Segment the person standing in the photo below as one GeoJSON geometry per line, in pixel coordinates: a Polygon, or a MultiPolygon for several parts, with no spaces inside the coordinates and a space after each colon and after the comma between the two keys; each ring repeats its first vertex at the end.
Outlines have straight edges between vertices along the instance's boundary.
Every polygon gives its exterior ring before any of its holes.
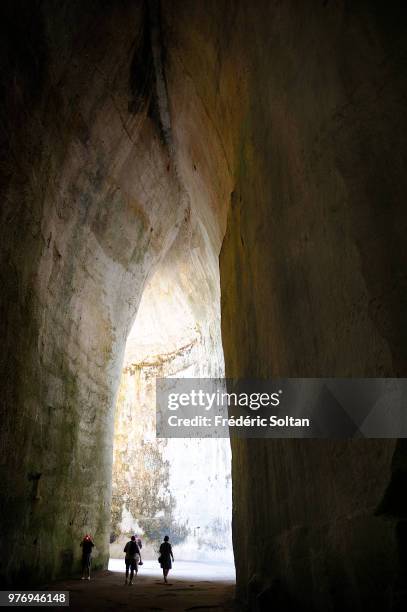
{"type": "Polygon", "coordinates": [[[125,584],[129,584],[130,587],[133,582],[134,572],[137,576],[138,570],[138,564],[141,559],[140,550],[138,545],[136,541],[136,537],[133,535],[130,541],[126,543],[124,550],[125,554],[126,576],[125,580],[125,584]],[[130,571],[130,581],[129,578],[129,569],[130,571]]]}
{"type": "Polygon", "coordinates": [[[159,550],[160,554],[159,561],[163,571],[164,582],[168,584],[167,578],[169,571],[172,567],[172,562],[174,562],[174,558],[171,544],[170,544],[168,535],[166,535],[163,542],[160,546],[159,550]]]}
{"type": "Polygon", "coordinates": [[[141,557],[142,541],[138,534],[135,534],[135,540],[139,548],[139,552],[140,556],[139,565],[143,565],[142,559],[141,557]]]}
{"type": "Polygon", "coordinates": [[[82,575],[81,580],[86,580],[84,579],[90,580],[90,575],[91,561],[92,551],[94,544],[90,535],[86,534],[83,539],[80,545],[82,548],[82,575]],[[84,574],[87,573],[87,576],[84,574]]]}

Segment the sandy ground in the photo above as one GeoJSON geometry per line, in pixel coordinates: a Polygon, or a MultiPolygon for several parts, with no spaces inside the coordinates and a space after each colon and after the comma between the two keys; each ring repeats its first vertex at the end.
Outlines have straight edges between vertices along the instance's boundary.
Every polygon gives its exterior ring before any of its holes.
{"type": "Polygon", "coordinates": [[[124,564],[122,560],[112,559],[109,564],[109,570],[92,573],[91,582],[73,579],[58,582],[49,587],[52,590],[63,590],[70,591],[70,610],[80,611],[95,610],[107,611],[126,610],[153,611],[170,611],[221,612],[234,610],[233,605],[235,578],[233,566],[221,564],[207,564],[192,562],[175,562],[169,576],[169,585],[164,585],[162,577],[162,571],[156,561],[145,561],[132,587],[124,585],[124,564]]]}

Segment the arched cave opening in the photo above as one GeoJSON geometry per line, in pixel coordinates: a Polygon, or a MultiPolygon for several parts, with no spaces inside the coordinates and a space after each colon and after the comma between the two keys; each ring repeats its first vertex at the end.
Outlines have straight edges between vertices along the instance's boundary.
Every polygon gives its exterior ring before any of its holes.
{"type": "Polygon", "coordinates": [[[225,375],[220,320],[220,286],[217,256],[203,239],[198,225],[193,231],[185,232],[172,246],[166,258],[158,267],[144,289],[135,321],[128,336],[116,403],[113,452],[112,501],[110,567],[124,567],[113,560],[121,558],[124,546],[131,534],[137,533],[143,539],[143,558],[156,562],[159,544],[166,533],[170,535],[179,568],[179,562],[194,562],[207,563],[206,576],[219,576],[227,570],[231,577],[234,572],[231,527],[232,516],[231,455],[230,443],[227,438],[211,439],[182,438],[156,439],[156,417],[155,386],[157,378],[221,378],[225,375]]]}

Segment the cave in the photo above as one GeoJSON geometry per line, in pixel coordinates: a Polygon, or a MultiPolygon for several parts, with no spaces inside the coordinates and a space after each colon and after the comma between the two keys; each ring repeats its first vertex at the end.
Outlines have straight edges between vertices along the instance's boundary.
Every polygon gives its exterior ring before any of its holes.
{"type": "MultiPolygon", "coordinates": [[[[77,573],[84,525],[98,542],[93,569],[107,569],[111,531],[112,468],[115,410],[127,341],[144,296],[161,271],[185,270],[174,277],[193,302],[195,315],[205,319],[205,305],[218,299],[225,376],[232,378],[315,377],[405,377],[407,360],[406,195],[407,191],[406,22],[403,2],[358,1],[182,0],[6,0],[1,3],[1,178],[1,434],[0,577],[4,589],[48,584],[77,573]]],[[[376,612],[406,609],[407,448],[404,439],[372,439],[240,439],[232,440],[233,542],[236,571],[236,609],[260,612],[271,610],[376,612]]]]}

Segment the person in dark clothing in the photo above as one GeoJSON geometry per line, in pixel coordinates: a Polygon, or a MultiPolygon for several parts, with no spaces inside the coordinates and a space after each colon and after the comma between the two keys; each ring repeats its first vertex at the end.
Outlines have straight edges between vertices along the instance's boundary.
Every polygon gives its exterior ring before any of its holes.
{"type": "Polygon", "coordinates": [[[141,556],[139,547],[136,541],[136,537],[133,535],[130,541],[126,543],[124,550],[125,554],[126,554],[125,558],[126,572],[125,584],[129,584],[130,587],[133,582],[134,572],[137,576],[138,570],[138,565],[141,560],[141,556]],[[130,571],[130,579],[128,583],[129,575],[129,569],[130,571]]]}
{"type": "Polygon", "coordinates": [[[169,571],[172,567],[172,562],[174,562],[174,558],[171,545],[169,541],[169,536],[165,536],[163,542],[160,546],[159,550],[160,554],[159,561],[163,571],[164,582],[167,583],[167,578],[169,571]]]}
{"type": "Polygon", "coordinates": [[[80,545],[82,548],[82,580],[90,580],[90,575],[91,561],[92,551],[94,544],[90,535],[86,534],[83,539],[80,545]],[[87,576],[84,574],[87,573],[87,576]]]}

